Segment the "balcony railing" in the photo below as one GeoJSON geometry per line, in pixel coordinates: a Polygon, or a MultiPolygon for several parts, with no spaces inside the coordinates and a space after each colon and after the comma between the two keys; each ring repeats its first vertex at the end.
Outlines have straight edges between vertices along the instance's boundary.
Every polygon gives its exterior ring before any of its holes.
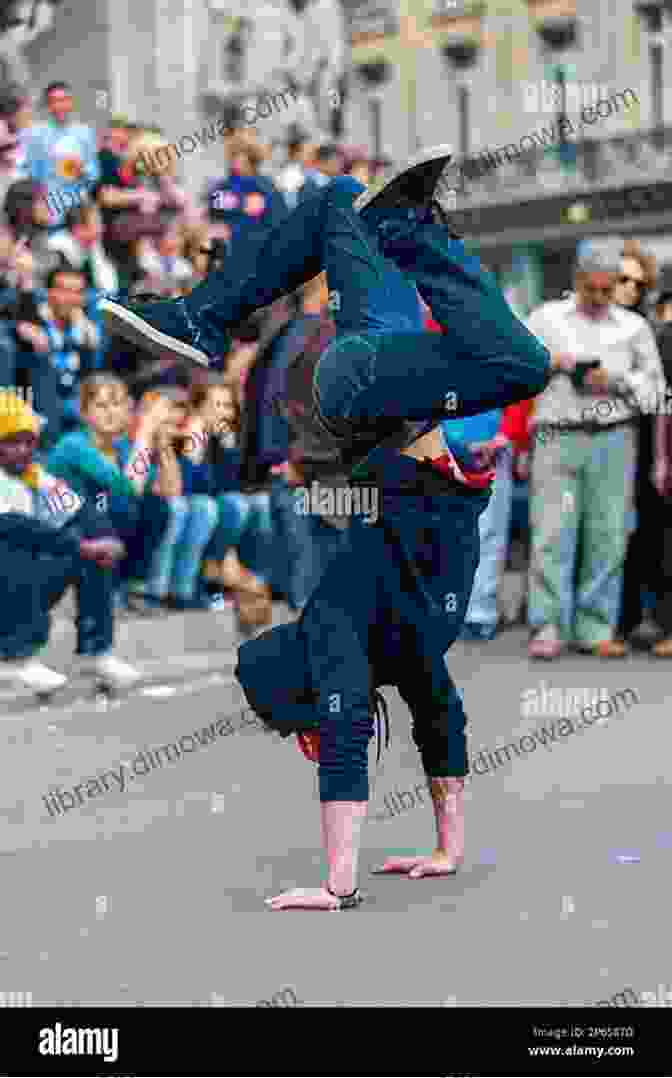
{"type": "Polygon", "coordinates": [[[503,150],[497,147],[482,156],[475,152],[467,159],[456,190],[457,208],[466,210],[483,205],[514,203],[531,199],[593,191],[597,189],[672,180],[672,128],[661,128],[654,131],[630,132],[603,139],[589,139],[526,149],[516,156],[512,148],[515,144],[509,144],[509,161],[503,150]],[[481,176],[476,175],[480,164],[481,176]]]}

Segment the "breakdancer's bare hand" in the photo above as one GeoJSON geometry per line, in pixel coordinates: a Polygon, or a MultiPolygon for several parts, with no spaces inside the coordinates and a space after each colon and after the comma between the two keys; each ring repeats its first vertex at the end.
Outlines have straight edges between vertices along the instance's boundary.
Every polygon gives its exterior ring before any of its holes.
{"type": "Polygon", "coordinates": [[[264,901],[272,910],[278,910],[294,908],[301,909],[317,909],[335,911],[339,908],[339,899],[331,894],[323,887],[318,888],[296,888],[264,901]]]}
{"type": "Polygon", "coordinates": [[[375,874],[398,873],[407,874],[409,878],[416,879],[425,876],[438,876],[451,875],[456,871],[457,863],[455,857],[449,854],[436,851],[430,855],[419,855],[411,857],[394,857],[386,859],[383,865],[376,867],[371,871],[375,874]]]}

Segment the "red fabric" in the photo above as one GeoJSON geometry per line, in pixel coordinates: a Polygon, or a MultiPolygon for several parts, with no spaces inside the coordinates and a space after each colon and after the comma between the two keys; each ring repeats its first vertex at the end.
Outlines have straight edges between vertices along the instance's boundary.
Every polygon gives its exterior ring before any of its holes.
{"type": "Polygon", "coordinates": [[[431,460],[431,465],[439,472],[460,482],[466,486],[477,489],[486,489],[495,480],[495,469],[490,469],[479,472],[472,472],[459,467],[452,453],[448,452],[440,457],[431,460]]]}
{"type": "Polygon", "coordinates": [[[534,398],[529,399],[507,406],[504,410],[500,427],[500,431],[507,436],[512,443],[516,452],[528,452],[530,448],[530,439],[529,420],[534,408],[534,398]]]}
{"type": "Polygon", "coordinates": [[[299,749],[310,762],[319,762],[319,758],[320,736],[319,732],[310,732],[308,733],[301,733],[296,735],[299,749]]]}

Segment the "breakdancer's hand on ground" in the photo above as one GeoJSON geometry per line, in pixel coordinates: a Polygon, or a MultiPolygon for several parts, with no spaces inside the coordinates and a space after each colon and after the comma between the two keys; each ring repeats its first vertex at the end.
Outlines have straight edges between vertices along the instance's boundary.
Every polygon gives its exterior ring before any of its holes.
{"type": "Polygon", "coordinates": [[[383,865],[377,867],[372,870],[372,874],[381,874],[394,873],[407,874],[409,878],[416,879],[425,876],[442,876],[455,874],[457,867],[456,858],[450,854],[435,851],[432,855],[418,855],[410,857],[394,857],[386,859],[383,865]]]}
{"type": "Polygon", "coordinates": [[[330,893],[325,887],[318,888],[296,888],[264,901],[272,910],[278,910],[294,908],[299,909],[316,909],[332,911],[338,910],[340,905],[338,898],[330,893]]]}

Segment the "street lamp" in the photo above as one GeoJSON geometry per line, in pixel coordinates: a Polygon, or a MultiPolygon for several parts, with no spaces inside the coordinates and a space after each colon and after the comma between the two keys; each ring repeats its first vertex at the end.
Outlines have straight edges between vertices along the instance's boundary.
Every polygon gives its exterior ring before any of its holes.
{"type": "Polygon", "coordinates": [[[663,128],[663,81],[664,15],[672,12],[672,0],[638,0],[634,5],[634,9],[641,21],[647,34],[650,68],[650,88],[652,107],[652,127],[656,133],[663,128]]]}

